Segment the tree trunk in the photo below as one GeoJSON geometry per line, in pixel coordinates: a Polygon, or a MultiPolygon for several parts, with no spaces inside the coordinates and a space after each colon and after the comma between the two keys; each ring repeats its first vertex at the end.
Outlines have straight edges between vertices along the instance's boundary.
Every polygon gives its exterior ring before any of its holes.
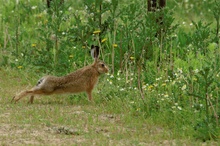
{"type": "MultiPolygon", "coordinates": [[[[50,4],[52,0],[47,0],[47,7],[50,8],[50,4]]],[[[64,3],[64,0],[60,0],[60,5],[64,3]]]]}

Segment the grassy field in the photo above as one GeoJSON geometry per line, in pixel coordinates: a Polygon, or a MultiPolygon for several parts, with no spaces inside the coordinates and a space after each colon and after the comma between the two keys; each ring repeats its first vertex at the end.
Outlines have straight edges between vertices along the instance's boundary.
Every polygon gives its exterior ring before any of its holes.
{"type": "Polygon", "coordinates": [[[218,142],[213,141],[203,142],[189,137],[181,131],[176,131],[176,129],[170,125],[169,126],[164,122],[154,120],[152,117],[146,118],[136,115],[131,111],[127,102],[116,99],[109,101],[104,101],[102,96],[105,96],[105,93],[99,94],[98,91],[105,83],[102,79],[94,92],[94,103],[89,103],[85,94],[70,96],[71,95],[53,96],[43,96],[36,98],[34,104],[27,104],[28,100],[28,96],[16,104],[10,104],[11,100],[14,94],[35,84],[34,82],[38,79],[38,75],[29,71],[20,71],[9,69],[1,69],[0,76],[1,85],[0,88],[1,93],[0,120],[1,123],[0,128],[0,144],[3,145],[151,145],[214,145],[218,146],[218,142]]]}
{"type": "Polygon", "coordinates": [[[213,0],[209,1],[185,0],[167,1],[166,8],[152,12],[147,11],[147,0],[119,1],[115,0],[87,1],[74,1],[66,0],[61,6],[59,0],[54,0],[49,10],[46,6],[46,2],[34,0],[29,1],[23,0],[16,1],[6,0],[0,0],[0,53],[0,145],[126,145],[153,145],[211,145],[215,146],[219,145],[220,126],[220,92],[220,48],[219,41],[220,19],[219,2],[213,0]],[[63,76],[93,62],[89,51],[92,44],[100,46],[100,59],[104,60],[110,69],[109,73],[101,76],[99,82],[93,92],[94,102],[89,102],[85,93],[73,95],[57,95],[36,97],[33,104],[28,104],[29,97],[22,98],[16,105],[11,102],[12,97],[23,90],[32,88],[43,75],[49,75],[63,76]]]}

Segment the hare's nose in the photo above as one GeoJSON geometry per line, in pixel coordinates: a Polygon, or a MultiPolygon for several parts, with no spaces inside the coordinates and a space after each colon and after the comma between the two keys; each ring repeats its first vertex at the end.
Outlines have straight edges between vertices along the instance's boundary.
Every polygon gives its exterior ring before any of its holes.
{"type": "Polygon", "coordinates": [[[106,73],[108,73],[109,69],[106,65],[106,73]]]}

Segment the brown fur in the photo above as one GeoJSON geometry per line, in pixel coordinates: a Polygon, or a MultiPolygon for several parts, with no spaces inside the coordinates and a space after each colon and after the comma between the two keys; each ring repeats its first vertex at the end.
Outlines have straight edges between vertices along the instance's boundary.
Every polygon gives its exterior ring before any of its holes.
{"type": "Polygon", "coordinates": [[[92,91],[94,87],[98,81],[100,74],[107,73],[108,71],[108,67],[101,61],[96,58],[93,64],[90,65],[82,68],[76,71],[65,76],[60,77],[52,76],[45,76],[39,80],[37,85],[30,90],[26,90],[21,92],[15,96],[13,97],[12,102],[14,101],[15,103],[19,100],[25,96],[30,95],[30,103],[33,103],[34,97],[36,95],[49,95],[54,94],[71,93],[75,93],[86,92],[90,101],[92,100],[92,91]]]}

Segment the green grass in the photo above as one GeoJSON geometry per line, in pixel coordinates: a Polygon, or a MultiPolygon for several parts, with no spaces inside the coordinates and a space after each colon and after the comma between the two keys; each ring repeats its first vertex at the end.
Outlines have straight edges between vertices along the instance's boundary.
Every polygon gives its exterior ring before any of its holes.
{"type": "MultiPolygon", "coordinates": [[[[16,104],[11,104],[10,101],[16,92],[26,88],[28,86],[34,85],[34,80],[38,79],[37,74],[26,70],[21,70],[5,69],[1,68],[0,74],[1,78],[1,84],[0,88],[1,92],[0,109],[0,120],[1,124],[0,129],[1,133],[0,140],[2,145],[7,145],[11,144],[16,145],[176,145],[200,145],[204,142],[195,140],[189,135],[184,135],[189,130],[183,131],[176,131],[175,125],[169,125],[165,122],[157,121],[151,117],[147,118],[140,116],[134,115],[132,111],[128,106],[129,103],[125,100],[122,103],[122,100],[113,99],[109,101],[105,100],[97,93],[99,88],[104,85],[106,81],[102,79],[94,92],[94,102],[92,103],[88,102],[84,94],[73,95],[49,96],[44,96],[36,98],[33,104],[27,104],[28,97],[22,99],[16,104]],[[76,97],[76,101],[72,99],[76,97]]],[[[213,142],[206,142],[207,145],[217,145],[217,142],[211,141],[213,142]]],[[[156,118],[157,120],[164,117],[156,118]]],[[[104,96],[106,93],[102,93],[104,96]]]]}
{"type": "Polygon", "coordinates": [[[219,37],[216,33],[219,27],[220,5],[219,1],[183,1],[179,0],[173,1],[167,1],[166,9],[154,13],[148,12],[146,0],[119,1],[115,0],[109,1],[75,1],[67,1],[62,5],[57,7],[59,2],[47,9],[45,2],[34,0],[30,1],[20,0],[17,4],[13,1],[0,0],[4,4],[0,6],[0,49],[0,145],[134,145],[218,145],[220,132],[219,122],[220,110],[220,96],[219,92],[220,84],[220,54],[219,37]],[[97,86],[93,91],[94,101],[89,103],[86,94],[68,95],[57,95],[36,97],[33,104],[27,104],[29,97],[22,98],[16,105],[10,103],[13,96],[22,90],[32,88],[40,77],[48,74],[60,76],[65,75],[92,62],[89,51],[92,44],[101,46],[101,57],[110,68],[110,73],[102,76],[97,86]],[[160,26],[157,22],[162,15],[164,19],[160,26]],[[93,34],[98,29],[100,33],[93,34]]]}

